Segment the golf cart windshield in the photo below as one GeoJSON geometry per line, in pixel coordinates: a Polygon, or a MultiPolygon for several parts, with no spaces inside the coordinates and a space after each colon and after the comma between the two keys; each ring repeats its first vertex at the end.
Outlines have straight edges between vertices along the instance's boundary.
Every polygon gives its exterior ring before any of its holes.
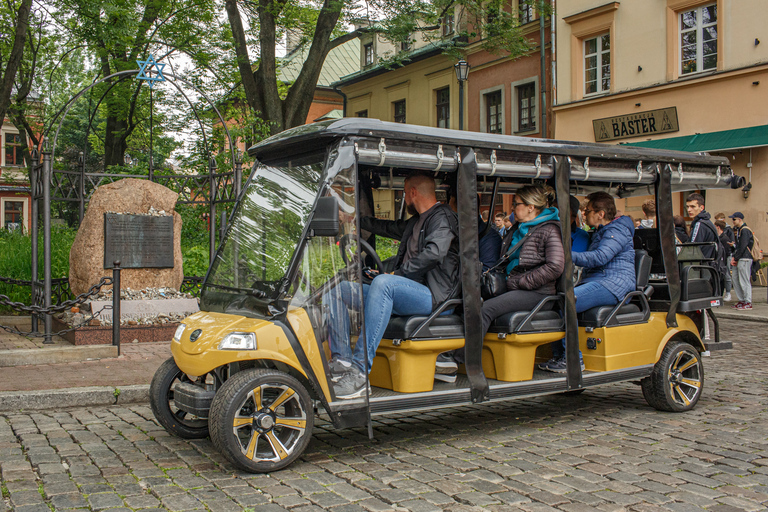
{"type": "Polygon", "coordinates": [[[258,163],[239,203],[231,225],[214,261],[203,291],[202,300],[208,310],[234,312],[233,308],[240,310],[251,309],[261,303],[261,309],[277,297],[287,285],[285,276],[321,186],[325,155],[319,153],[308,156],[268,163],[258,163]]]}

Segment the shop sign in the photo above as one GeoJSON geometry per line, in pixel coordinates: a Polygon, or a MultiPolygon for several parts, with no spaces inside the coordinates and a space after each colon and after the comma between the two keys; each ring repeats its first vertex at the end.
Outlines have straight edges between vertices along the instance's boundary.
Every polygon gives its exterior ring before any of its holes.
{"type": "Polygon", "coordinates": [[[604,142],[619,139],[659,134],[679,131],[676,107],[667,108],[624,115],[593,120],[593,129],[596,142],[604,142]]]}

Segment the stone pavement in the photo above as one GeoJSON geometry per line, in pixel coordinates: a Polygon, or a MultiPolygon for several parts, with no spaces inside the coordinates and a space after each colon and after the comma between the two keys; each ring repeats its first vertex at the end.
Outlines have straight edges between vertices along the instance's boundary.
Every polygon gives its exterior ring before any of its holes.
{"type": "Polygon", "coordinates": [[[209,440],[187,441],[168,436],[154,421],[147,405],[135,405],[0,414],[0,464],[4,509],[32,512],[77,508],[92,510],[208,510],[212,512],[242,510],[308,512],[327,510],[338,512],[397,510],[423,511],[468,510],[545,512],[618,511],[759,511],[768,505],[768,324],[722,320],[723,337],[734,341],[735,350],[715,352],[705,360],[705,388],[697,408],[686,414],[659,413],[645,404],[638,386],[628,383],[594,388],[574,397],[556,396],[397,415],[375,417],[375,442],[368,441],[365,429],[335,430],[321,421],[304,456],[288,469],[267,475],[252,475],[234,471],[214,449],[209,440]]]}

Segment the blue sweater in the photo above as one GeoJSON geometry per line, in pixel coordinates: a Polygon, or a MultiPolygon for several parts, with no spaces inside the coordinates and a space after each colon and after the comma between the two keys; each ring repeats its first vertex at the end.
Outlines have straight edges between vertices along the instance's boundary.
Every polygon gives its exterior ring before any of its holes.
{"type": "Polygon", "coordinates": [[[633,244],[634,224],[630,216],[621,216],[604,226],[599,227],[594,233],[587,251],[572,253],[573,264],[584,267],[582,283],[597,282],[605,287],[619,300],[636,288],[635,263],[635,254],[633,244]]]}

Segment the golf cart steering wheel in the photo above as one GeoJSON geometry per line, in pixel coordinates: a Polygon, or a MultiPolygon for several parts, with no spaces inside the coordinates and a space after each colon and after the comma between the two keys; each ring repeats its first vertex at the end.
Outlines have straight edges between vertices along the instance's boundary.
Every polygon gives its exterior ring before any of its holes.
{"type": "Polygon", "coordinates": [[[355,255],[350,249],[349,245],[351,240],[355,240],[361,247],[362,251],[373,259],[375,268],[381,272],[383,272],[384,266],[378,255],[368,242],[362,239],[356,234],[346,234],[339,240],[339,246],[344,263],[349,266],[355,255]]]}

